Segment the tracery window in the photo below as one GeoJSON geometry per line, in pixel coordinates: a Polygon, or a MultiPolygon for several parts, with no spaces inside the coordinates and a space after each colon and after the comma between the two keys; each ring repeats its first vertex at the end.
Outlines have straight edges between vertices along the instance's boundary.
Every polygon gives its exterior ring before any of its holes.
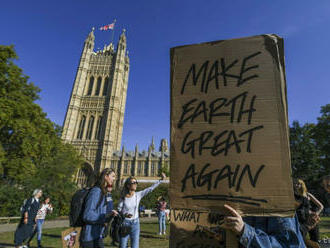
{"type": "Polygon", "coordinates": [[[94,123],[94,116],[91,116],[89,120],[88,125],[86,139],[90,140],[92,136],[93,127],[94,123]]]}
{"type": "Polygon", "coordinates": [[[88,90],[87,94],[89,97],[92,93],[94,81],[94,77],[92,76],[90,79],[88,90]]]}
{"type": "Polygon", "coordinates": [[[82,139],[85,125],[86,120],[86,116],[83,115],[80,122],[78,131],[77,135],[77,139],[82,139]]]}
{"type": "Polygon", "coordinates": [[[99,96],[101,86],[102,80],[102,78],[100,77],[98,77],[96,91],[95,92],[95,96],[99,96]]]}

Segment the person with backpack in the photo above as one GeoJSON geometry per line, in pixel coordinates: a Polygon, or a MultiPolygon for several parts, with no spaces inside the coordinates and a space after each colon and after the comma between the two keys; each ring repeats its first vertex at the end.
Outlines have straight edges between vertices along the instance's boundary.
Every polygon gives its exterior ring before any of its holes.
{"type": "Polygon", "coordinates": [[[14,241],[15,247],[19,248],[22,247],[23,242],[29,238],[32,235],[34,227],[37,213],[40,207],[40,205],[39,200],[42,195],[42,190],[40,189],[35,189],[33,192],[32,197],[28,199],[25,203],[22,208],[22,216],[19,224],[15,232],[14,237],[14,241]]]}
{"type": "Polygon", "coordinates": [[[132,177],[127,178],[124,184],[122,192],[120,201],[118,205],[118,210],[124,217],[123,224],[122,222],[120,234],[121,235],[120,242],[120,248],[127,248],[128,239],[130,236],[131,242],[131,248],[138,248],[139,246],[140,227],[139,220],[139,215],[138,211],[140,202],[142,198],[151,192],[160,185],[161,181],[165,179],[166,175],[162,173],[161,179],[150,187],[138,192],[136,192],[138,182],[136,178],[132,177]]]}
{"type": "Polygon", "coordinates": [[[41,208],[38,210],[36,218],[36,227],[35,227],[33,232],[27,243],[29,246],[29,244],[35,235],[37,233],[38,233],[37,236],[38,248],[41,248],[42,227],[43,224],[45,220],[46,214],[53,211],[52,203],[51,205],[50,202],[50,197],[46,197],[44,201],[44,203],[42,203],[41,208]]]}
{"type": "Polygon", "coordinates": [[[114,170],[109,168],[105,168],[101,173],[94,187],[90,189],[86,198],[84,205],[83,216],[83,220],[84,224],[82,229],[81,240],[81,246],[84,248],[104,248],[103,237],[105,228],[105,224],[109,222],[111,217],[118,214],[113,208],[113,203],[111,193],[115,179],[116,174],[114,170]]]}

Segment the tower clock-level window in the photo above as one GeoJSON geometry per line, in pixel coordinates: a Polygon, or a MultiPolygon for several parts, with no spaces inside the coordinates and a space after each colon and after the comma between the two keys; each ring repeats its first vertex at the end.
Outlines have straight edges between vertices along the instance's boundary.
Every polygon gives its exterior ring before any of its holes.
{"type": "Polygon", "coordinates": [[[90,79],[88,90],[87,94],[89,97],[92,93],[94,81],[94,77],[92,76],[90,79]]]}
{"type": "Polygon", "coordinates": [[[92,132],[94,123],[94,116],[91,116],[88,123],[87,136],[86,136],[88,140],[90,140],[92,136],[92,132]]]}
{"type": "Polygon", "coordinates": [[[100,77],[98,77],[96,91],[95,92],[95,96],[99,96],[100,92],[101,85],[102,81],[102,78],[100,77]]]}
{"type": "Polygon", "coordinates": [[[80,122],[78,131],[77,135],[77,139],[82,139],[85,125],[86,120],[86,116],[83,115],[80,122]]]}
{"type": "Polygon", "coordinates": [[[109,77],[106,77],[104,83],[103,91],[102,95],[105,96],[107,95],[107,92],[109,84],[109,77]]]}
{"type": "Polygon", "coordinates": [[[102,117],[101,115],[98,119],[96,129],[95,135],[95,139],[99,140],[101,137],[100,138],[101,134],[101,129],[102,117]]]}

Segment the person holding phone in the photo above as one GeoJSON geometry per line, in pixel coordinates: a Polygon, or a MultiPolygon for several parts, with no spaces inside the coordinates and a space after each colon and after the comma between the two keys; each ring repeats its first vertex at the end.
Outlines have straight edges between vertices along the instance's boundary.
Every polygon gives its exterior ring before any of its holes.
{"type": "Polygon", "coordinates": [[[122,192],[120,201],[118,207],[119,212],[124,216],[123,225],[121,226],[125,228],[125,233],[121,232],[120,244],[120,248],[127,248],[128,239],[131,238],[131,248],[138,248],[139,246],[140,227],[139,218],[139,204],[142,198],[151,192],[160,185],[161,181],[165,179],[166,175],[162,173],[161,179],[151,186],[141,191],[136,192],[138,182],[136,178],[131,176],[132,177],[127,178],[124,184],[122,192]]]}

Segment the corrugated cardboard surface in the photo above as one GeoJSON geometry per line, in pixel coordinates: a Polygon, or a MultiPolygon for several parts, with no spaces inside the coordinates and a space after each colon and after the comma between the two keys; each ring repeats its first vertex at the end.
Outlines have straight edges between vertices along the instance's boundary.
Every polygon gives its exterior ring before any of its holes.
{"type": "Polygon", "coordinates": [[[187,210],[171,210],[171,224],[170,243],[170,247],[177,248],[200,247],[207,247],[211,248],[220,247],[218,248],[226,247],[226,234],[224,230],[218,230],[217,226],[221,223],[222,216],[214,214],[212,215],[208,212],[198,212],[187,210]],[[214,233],[218,233],[215,237],[214,233]]]}
{"type": "Polygon", "coordinates": [[[294,202],[291,175],[289,144],[285,74],[284,63],[283,40],[275,35],[263,35],[252,37],[171,48],[171,174],[170,189],[171,207],[179,209],[210,210],[222,211],[223,204],[227,203],[245,215],[293,216],[294,210],[294,202]]]}

